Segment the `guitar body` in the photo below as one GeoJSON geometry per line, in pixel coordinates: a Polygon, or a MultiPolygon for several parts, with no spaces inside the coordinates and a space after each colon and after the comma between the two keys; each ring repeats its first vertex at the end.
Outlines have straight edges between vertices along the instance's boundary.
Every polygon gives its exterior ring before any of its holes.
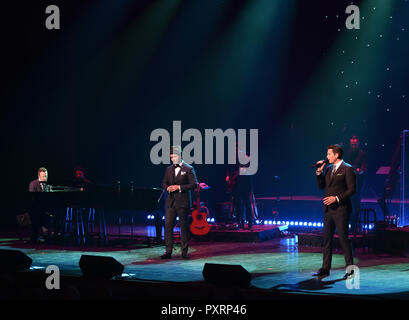
{"type": "Polygon", "coordinates": [[[197,193],[196,208],[192,213],[192,218],[193,220],[190,226],[190,231],[195,235],[202,236],[207,234],[210,230],[210,226],[207,221],[207,214],[203,212],[201,212],[200,207],[200,195],[199,197],[200,189],[200,185],[197,189],[197,193]]]}
{"type": "Polygon", "coordinates": [[[207,234],[210,230],[210,226],[207,221],[207,214],[196,209],[192,212],[192,216],[193,220],[190,227],[191,232],[196,235],[202,236],[207,234]]]}

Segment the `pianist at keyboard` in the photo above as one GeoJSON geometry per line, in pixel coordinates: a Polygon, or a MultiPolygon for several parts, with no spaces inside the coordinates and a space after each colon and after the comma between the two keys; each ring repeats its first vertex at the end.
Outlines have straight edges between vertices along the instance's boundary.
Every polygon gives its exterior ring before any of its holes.
{"type": "MultiPolygon", "coordinates": [[[[48,230],[46,227],[46,213],[38,210],[35,208],[30,209],[30,216],[32,225],[31,226],[31,242],[36,243],[39,241],[40,233],[45,234],[48,230]]],[[[29,187],[29,192],[44,192],[48,191],[48,187],[47,183],[48,177],[48,172],[46,168],[42,167],[37,170],[37,179],[30,182],[29,187]]]]}

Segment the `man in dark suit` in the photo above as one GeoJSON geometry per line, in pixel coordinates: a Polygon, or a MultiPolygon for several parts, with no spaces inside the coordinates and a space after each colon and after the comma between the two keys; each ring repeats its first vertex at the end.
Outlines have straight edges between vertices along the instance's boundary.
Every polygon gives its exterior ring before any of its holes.
{"type": "Polygon", "coordinates": [[[192,192],[197,186],[197,179],[193,167],[184,162],[181,157],[181,146],[173,146],[171,148],[170,157],[173,164],[167,168],[163,180],[163,189],[167,191],[166,207],[165,230],[165,236],[166,252],[160,257],[163,259],[170,259],[172,255],[173,243],[172,233],[176,216],[178,216],[181,233],[181,242],[182,256],[184,259],[188,259],[188,234],[187,217],[192,204],[192,192]]]}
{"type": "Polygon", "coordinates": [[[29,192],[43,192],[47,191],[47,187],[48,173],[46,168],[42,167],[37,170],[38,175],[37,179],[34,180],[30,182],[29,187],[29,192]]]}
{"type": "MultiPolygon", "coordinates": [[[[343,249],[346,266],[353,265],[353,255],[351,245],[348,236],[349,217],[352,210],[351,197],[355,192],[356,188],[356,177],[352,166],[346,163],[342,160],[343,154],[342,148],[338,145],[330,145],[327,149],[327,158],[330,165],[324,170],[326,164],[323,160],[316,163],[320,165],[316,172],[317,185],[321,189],[326,189],[323,201],[324,206],[323,255],[323,261],[322,268],[314,275],[322,278],[328,276],[330,272],[332,257],[332,241],[336,227],[338,234],[340,243],[343,249]]],[[[352,275],[353,271],[351,273],[347,273],[344,278],[346,279],[352,275]]]]}
{"type": "MultiPolygon", "coordinates": [[[[31,242],[36,244],[39,238],[40,230],[41,228],[42,233],[46,233],[49,230],[45,226],[45,213],[37,208],[33,207],[30,211],[30,216],[32,224],[31,229],[31,242]]],[[[29,192],[47,192],[48,190],[47,182],[48,178],[48,172],[46,168],[42,167],[37,170],[38,178],[30,182],[29,187],[29,192]]]]}

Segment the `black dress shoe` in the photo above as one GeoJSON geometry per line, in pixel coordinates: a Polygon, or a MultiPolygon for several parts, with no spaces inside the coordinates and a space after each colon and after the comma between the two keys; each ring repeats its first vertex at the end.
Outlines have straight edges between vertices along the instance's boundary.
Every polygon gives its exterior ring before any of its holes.
{"type": "Polygon", "coordinates": [[[353,278],[354,274],[354,270],[349,271],[351,272],[345,274],[343,278],[345,280],[353,278]]]}
{"type": "Polygon", "coordinates": [[[172,255],[171,253],[166,253],[162,255],[161,254],[161,259],[171,259],[172,255]]]}
{"type": "Polygon", "coordinates": [[[329,270],[327,270],[322,268],[320,269],[319,269],[317,273],[313,274],[313,276],[315,276],[320,277],[320,278],[329,276],[330,273],[329,270]]]}

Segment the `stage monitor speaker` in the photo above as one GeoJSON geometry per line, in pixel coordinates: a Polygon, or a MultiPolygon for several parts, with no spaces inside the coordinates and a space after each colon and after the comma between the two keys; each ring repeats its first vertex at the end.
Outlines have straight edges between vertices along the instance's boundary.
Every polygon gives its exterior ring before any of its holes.
{"type": "Polygon", "coordinates": [[[0,272],[9,272],[22,271],[26,270],[30,268],[32,264],[32,259],[22,252],[17,250],[0,249],[0,272]]]}
{"type": "Polygon", "coordinates": [[[217,264],[209,263],[205,263],[202,273],[205,281],[217,285],[224,286],[247,287],[250,285],[251,278],[251,274],[244,268],[240,265],[217,264]]]}
{"type": "Polygon", "coordinates": [[[84,277],[91,278],[98,278],[111,279],[115,276],[120,276],[123,272],[124,266],[112,257],[104,256],[82,255],[80,259],[79,264],[81,270],[84,277]]]}

